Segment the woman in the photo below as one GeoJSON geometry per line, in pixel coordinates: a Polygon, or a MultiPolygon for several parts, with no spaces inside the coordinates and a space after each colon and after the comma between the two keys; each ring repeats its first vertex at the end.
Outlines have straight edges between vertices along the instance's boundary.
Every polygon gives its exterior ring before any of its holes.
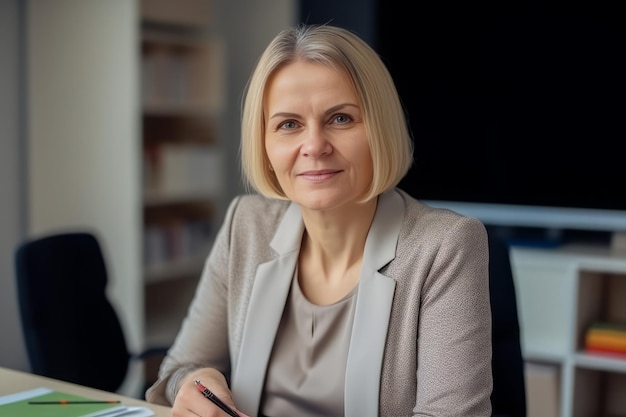
{"type": "Polygon", "coordinates": [[[244,416],[490,416],[491,406],[491,318],[489,302],[487,234],[479,220],[422,204],[396,187],[412,163],[411,141],[403,111],[391,77],[379,57],[366,43],[345,29],[324,25],[295,27],[281,32],[264,51],[248,84],[243,110],[241,151],[244,178],[256,193],[238,197],[231,203],[207,261],[195,297],[177,339],[160,367],[159,380],[146,392],[147,401],[173,405],[172,415],[219,416],[222,412],[199,393],[194,383],[196,379],[244,416]]]}

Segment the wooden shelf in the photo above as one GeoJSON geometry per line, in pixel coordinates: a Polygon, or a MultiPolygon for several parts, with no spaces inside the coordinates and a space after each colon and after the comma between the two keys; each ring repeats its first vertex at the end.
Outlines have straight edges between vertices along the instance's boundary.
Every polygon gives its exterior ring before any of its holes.
{"type": "Polygon", "coordinates": [[[198,276],[202,270],[207,256],[211,246],[209,244],[205,252],[201,252],[196,257],[186,257],[156,264],[147,266],[144,272],[145,284],[152,284],[174,279],[184,279],[190,276],[198,276]]]}
{"type": "Polygon", "coordinates": [[[144,207],[149,208],[156,208],[168,205],[183,204],[193,204],[197,202],[208,201],[212,201],[218,199],[220,195],[220,191],[205,189],[204,190],[186,191],[180,191],[164,192],[160,190],[146,190],[144,193],[144,207]]]}
{"type": "Polygon", "coordinates": [[[195,292],[196,287],[199,279],[199,275],[184,279],[164,281],[158,283],[154,283],[146,287],[146,313],[150,319],[146,323],[146,341],[149,346],[168,346],[172,344],[179,330],[195,292]]]}
{"type": "Polygon", "coordinates": [[[168,0],[141,0],[140,7],[142,21],[163,24],[199,27],[206,27],[212,23],[213,15],[212,1],[208,0],[178,0],[174,1],[168,0]]]}
{"type": "Polygon", "coordinates": [[[174,114],[180,114],[184,111],[199,114],[218,114],[223,106],[224,70],[223,72],[224,50],[223,43],[218,39],[208,38],[188,40],[182,40],[178,37],[174,38],[159,39],[153,36],[147,36],[142,39],[141,53],[142,85],[142,100],[145,109],[152,113],[158,112],[162,114],[168,111],[174,114]]]}

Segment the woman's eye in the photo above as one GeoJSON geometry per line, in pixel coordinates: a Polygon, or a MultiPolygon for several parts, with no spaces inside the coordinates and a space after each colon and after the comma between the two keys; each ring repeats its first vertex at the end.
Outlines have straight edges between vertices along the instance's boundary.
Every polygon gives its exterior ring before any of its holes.
{"type": "Polygon", "coordinates": [[[351,121],[352,119],[348,116],[344,114],[339,114],[334,117],[334,123],[341,124],[345,124],[351,121]]]}
{"type": "Polygon", "coordinates": [[[293,129],[297,127],[297,125],[293,120],[289,120],[289,121],[282,122],[279,126],[280,129],[293,129]]]}

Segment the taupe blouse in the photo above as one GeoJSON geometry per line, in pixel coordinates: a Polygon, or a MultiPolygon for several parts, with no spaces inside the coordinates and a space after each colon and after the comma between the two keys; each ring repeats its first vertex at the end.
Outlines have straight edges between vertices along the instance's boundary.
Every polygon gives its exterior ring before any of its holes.
{"type": "Polygon", "coordinates": [[[322,306],[313,304],[303,295],[295,273],[288,299],[270,359],[261,408],[262,415],[267,417],[282,416],[316,417],[323,416],[344,416],[344,392],[346,364],[355,309],[356,287],[346,297],[334,304],[322,306]]]}

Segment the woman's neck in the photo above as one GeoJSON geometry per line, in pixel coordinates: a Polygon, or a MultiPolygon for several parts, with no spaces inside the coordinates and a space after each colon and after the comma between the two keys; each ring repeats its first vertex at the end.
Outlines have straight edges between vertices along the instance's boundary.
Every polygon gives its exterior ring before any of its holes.
{"type": "Polygon", "coordinates": [[[306,231],[303,243],[307,244],[312,249],[332,258],[337,258],[338,253],[345,256],[347,252],[355,251],[362,253],[367,235],[377,207],[377,198],[362,204],[356,204],[330,211],[310,210],[303,209],[302,213],[306,231]]]}
{"type": "Polygon", "coordinates": [[[299,261],[300,283],[305,294],[311,300],[315,302],[315,294],[336,294],[331,299],[339,297],[354,286],[358,280],[367,235],[376,210],[377,200],[375,199],[364,204],[331,212],[324,212],[303,210],[303,215],[306,231],[303,237],[299,261]]]}

